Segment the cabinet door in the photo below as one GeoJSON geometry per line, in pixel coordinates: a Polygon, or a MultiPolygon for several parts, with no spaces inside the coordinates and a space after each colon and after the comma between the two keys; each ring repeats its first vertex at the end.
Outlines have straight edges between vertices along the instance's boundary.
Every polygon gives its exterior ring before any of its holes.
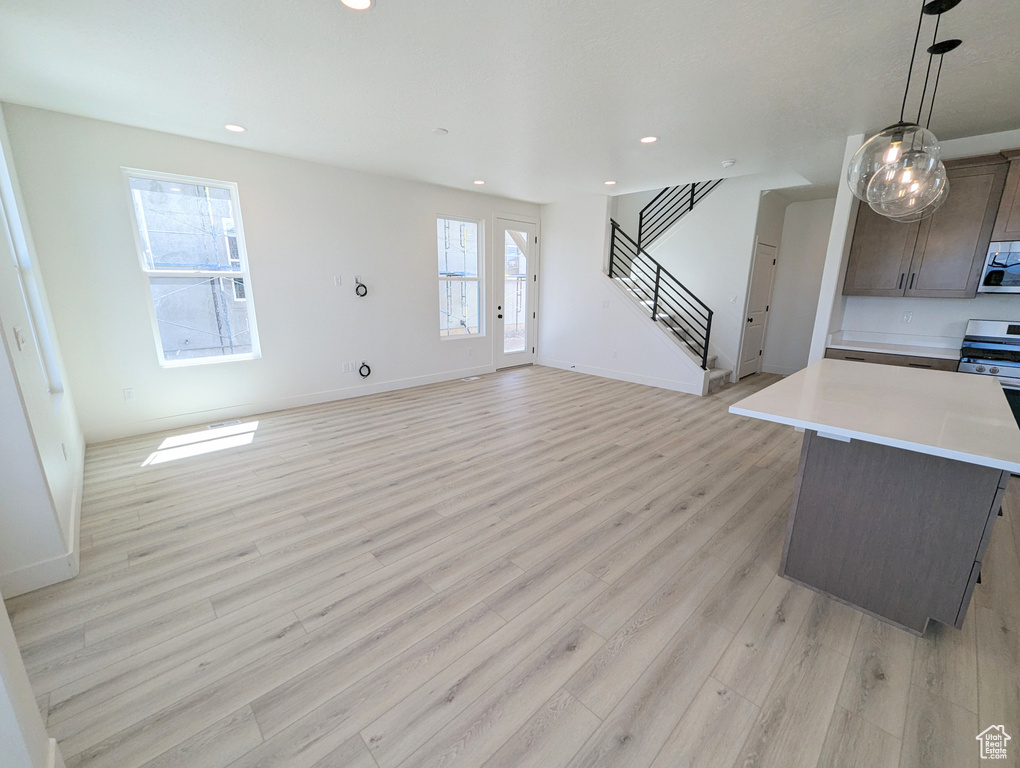
{"type": "Polygon", "coordinates": [[[1001,202],[996,219],[991,240],[995,242],[1020,240],[1020,150],[1013,150],[1002,154],[1012,158],[1001,202]]]}
{"type": "Polygon", "coordinates": [[[917,237],[905,295],[924,297],[971,298],[975,296],[1006,178],[1007,166],[1003,161],[989,164],[949,168],[950,190],[948,199],[932,217],[921,222],[917,237]]]}
{"type": "Polygon", "coordinates": [[[903,294],[919,227],[918,223],[906,224],[893,221],[876,213],[865,203],[860,203],[849,257],[846,278],[843,291],[844,295],[899,296],[903,294]]]}

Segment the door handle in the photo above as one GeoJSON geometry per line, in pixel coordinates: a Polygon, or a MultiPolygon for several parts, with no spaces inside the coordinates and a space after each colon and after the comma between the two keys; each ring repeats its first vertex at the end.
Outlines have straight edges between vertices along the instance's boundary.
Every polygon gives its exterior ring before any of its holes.
{"type": "Polygon", "coordinates": [[[899,290],[903,288],[903,284],[905,277],[905,273],[901,273],[898,284],[897,290],[899,290]]]}
{"type": "Polygon", "coordinates": [[[911,273],[910,279],[908,287],[908,290],[912,289],[914,284],[916,273],[911,273]]]}
{"type": "Polygon", "coordinates": [[[753,321],[753,318],[747,318],[747,322],[750,323],[754,322],[753,321]]]}
{"type": "Polygon", "coordinates": [[[502,314],[498,314],[497,317],[498,319],[502,319],[503,317],[503,315],[502,314]]]}

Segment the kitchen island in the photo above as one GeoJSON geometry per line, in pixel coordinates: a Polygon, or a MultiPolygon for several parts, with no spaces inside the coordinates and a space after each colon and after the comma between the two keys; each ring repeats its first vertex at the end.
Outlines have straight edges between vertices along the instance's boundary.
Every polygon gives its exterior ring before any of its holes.
{"type": "Polygon", "coordinates": [[[914,633],[922,635],[930,619],[961,628],[980,571],[982,561],[1010,474],[1020,472],[1020,433],[998,381],[991,377],[824,359],[729,407],[732,413],[803,428],[805,433],[779,574],[914,633]]]}

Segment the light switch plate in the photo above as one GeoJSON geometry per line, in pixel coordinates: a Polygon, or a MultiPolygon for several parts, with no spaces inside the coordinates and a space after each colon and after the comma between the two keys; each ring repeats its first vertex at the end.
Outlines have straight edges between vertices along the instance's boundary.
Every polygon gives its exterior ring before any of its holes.
{"type": "Polygon", "coordinates": [[[26,343],[26,339],[23,330],[21,326],[15,325],[12,329],[16,346],[18,351],[22,351],[26,343]]]}

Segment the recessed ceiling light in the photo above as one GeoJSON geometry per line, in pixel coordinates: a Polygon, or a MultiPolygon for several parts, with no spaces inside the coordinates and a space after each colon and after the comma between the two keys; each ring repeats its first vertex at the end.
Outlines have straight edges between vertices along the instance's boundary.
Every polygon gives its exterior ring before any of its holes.
{"type": "Polygon", "coordinates": [[[242,133],[246,131],[245,127],[235,124],[227,124],[223,126],[227,130],[236,133],[242,133]]]}
{"type": "Polygon", "coordinates": [[[724,160],[721,164],[723,168],[730,168],[736,164],[736,160],[732,159],[724,160]]]}
{"type": "Polygon", "coordinates": [[[613,180],[609,180],[604,182],[605,185],[610,186],[615,185],[617,182],[613,180]]]}
{"type": "Polygon", "coordinates": [[[659,138],[655,136],[645,136],[640,139],[640,143],[649,144],[656,142],[659,138]]]}
{"type": "Polygon", "coordinates": [[[436,135],[446,135],[449,133],[448,129],[438,127],[433,129],[433,133],[436,135]]]}
{"type": "Polygon", "coordinates": [[[484,185],[486,181],[482,180],[475,180],[473,183],[473,184],[478,185],[484,185]]]}
{"type": "Polygon", "coordinates": [[[372,0],[340,0],[345,6],[354,10],[366,10],[372,6],[372,0]]]}

